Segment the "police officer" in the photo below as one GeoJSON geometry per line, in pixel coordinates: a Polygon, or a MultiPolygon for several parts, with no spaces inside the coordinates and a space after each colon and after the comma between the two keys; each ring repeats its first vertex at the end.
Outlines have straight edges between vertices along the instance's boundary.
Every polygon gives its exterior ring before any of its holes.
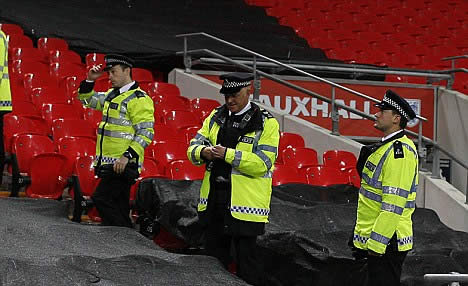
{"type": "Polygon", "coordinates": [[[263,234],[270,210],[270,203],[272,187],[272,173],[279,142],[279,125],[276,119],[268,112],[249,100],[249,85],[254,76],[244,73],[231,73],[220,76],[223,83],[220,92],[225,96],[225,104],[215,109],[205,120],[202,127],[191,141],[187,153],[189,159],[196,165],[206,164],[206,171],[201,187],[198,207],[200,222],[205,228],[205,247],[206,253],[219,259],[226,268],[234,260],[237,265],[237,275],[250,284],[259,285],[263,283],[263,276],[256,260],[256,236],[263,234]]]}
{"type": "Polygon", "coordinates": [[[86,80],[82,81],[79,88],[79,98],[86,106],[103,111],[103,118],[99,125],[96,149],[95,165],[96,173],[102,179],[92,196],[92,200],[95,204],[104,225],[132,227],[132,223],[129,217],[129,196],[130,188],[136,178],[144,160],[144,149],[151,143],[154,133],[154,111],[152,99],[143,91],[139,88],[138,83],[132,80],[131,71],[134,64],[133,60],[123,55],[110,54],[105,56],[105,69],[100,65],[92,67],[89,72],[86,80]],[[94,92],[94,81],[102,75],[103,71],[107,71],[113,88],[105,92],[94,92]]]}
{"type": "Polygon", "coordinates": [[[405,136],[404,131],[408,121],[417,116],[406,100],[389,89],[381,102],[375,105],[381,110],[376,114],[375,128],[383,132],[384,136],[379,143],[369,146],[364,146],[361,151],[357,166],[361,177],[361,186],[359,194],[356,223],[352,239],[352,245],[355,257],[362,262],[367,263],[367,285],[383,286],[388,285],[400,285],[400,280],[402,265],[408,252],[413,246],[412,215],[415,209],[416,190],[418,183],[418,157],[417,150],[413,142],[405,136]]]}
{"type": "Polygon", "coordinates": [[[0,154],[0,186],[3,178],[3,169],[5,162],[5,157],[3,137],[3,119],[4,115],[12,111],[12,105],[10,85],[8,69],[8,44],[6,35],[0,29],[0,135],[1,139],[0,154]]]}

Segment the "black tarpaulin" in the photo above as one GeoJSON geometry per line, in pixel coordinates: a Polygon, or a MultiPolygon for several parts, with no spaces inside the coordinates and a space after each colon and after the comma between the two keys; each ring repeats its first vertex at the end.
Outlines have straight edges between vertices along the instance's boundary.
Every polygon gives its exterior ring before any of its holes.
{"type": "MultiPolygon", "coordinates": [[[[357,203],[357,189],[351,186],[339,185],[328,187],[321,187],[299,184],[289,184],[273,188],[270,221],[266,228],[266,233],[259,237],[260,260],[270,285],[360,285],[358,278],[352,275],[352,271],[356,266],[347,243],[354,227],[357,203]]],[[[417,208],[413,216],[414,238],[414,248],[408,255],[403,268],[402,279],[403,285],[423,285],[423,276],[427,273],[449,273],[453,271],[461,273],[468,273],[468,234],[450,229],[441,222],[433,210],[417,208]]],[[[158,199],[155,206],[161,225],[168,230],[193,246],[199,245],[202,236],[196,213],[200,185],[200,181],[172,181],[161,179],[154,179],[146,183],[145,192],[152,191],[158,199]]]]}
{"type": "Polygon", "coordinates": [[[49,200],[33,199],[5,198],[0,200],[0,207],[2,214],[0,220],[0,284],[4,286],[31,285],[178,285],[247,285],[223,269],[221,264],[211,257],[196,255],[191,256],[187,255],[171,254],[155,245],[152,241],[137,233],[134,229],[78,224],[67,220],[68,208],[67,203],[49,200]]]}

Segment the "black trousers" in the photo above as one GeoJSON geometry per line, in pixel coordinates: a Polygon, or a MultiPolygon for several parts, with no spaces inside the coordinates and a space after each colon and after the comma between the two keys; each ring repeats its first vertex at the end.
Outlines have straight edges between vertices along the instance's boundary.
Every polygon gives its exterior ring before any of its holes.
{"type": "Polygon", "coordinates": [[[100,216],[102,219],[102,225],[111,226],[115,226],[132,227],[132,223],[129,216],[130,208],[129,203],[130,189],[131,185],[125,178],[115,176],[117,177],[112,177],[102,178],[95,191],[92,196],[92,199],[95,204],[100,216]]]}
{"type": "Polygon", "coordinates": [[[3,122],[3,118],[5,114],[9,113],[10,112],[1,111],[0,114],[0,137],[1,141],[0,152],[0,169],[1,173],[0,176],[0,185],[2,184],[3,180],[3,173],[5,162],[5,158],[4,141],[3,122]]]}
{"type": "Polygon", "coordinates": [[[361,250],[357,250],[359,253],[355,256],[359,257],[353,267],[354,271],[348,284],[347,285],[383,286],[399,286],[402,269],[403,264],[408,252],[406,251],[402,252],[396,251],[387,251],[383,256],[372,256],[367,254],[367,251],[361,250]]]}
{"type": "Polygon", "coordinates": [[[215,257],[220,260],[226,270],[231,262],[236,262],[237,270],[237,276],[250,284],[258,286],[260,285],[264,285],[263,271],[259,268],[259,264],[257,260],[257,249],[256,242],[257,236],[239,236],[226,233],[227,226],[226,228],[224,217],[227,211],[217,207],[214,211],[205,231],[205,250],[207,255],[215,257]]]}

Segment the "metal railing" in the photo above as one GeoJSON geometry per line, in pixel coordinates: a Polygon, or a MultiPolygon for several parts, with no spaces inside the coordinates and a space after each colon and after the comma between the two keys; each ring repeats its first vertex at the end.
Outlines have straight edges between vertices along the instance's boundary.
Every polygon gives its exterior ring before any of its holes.
{"type": "Polygon", "coordinates": [[[441,283],[450,283],[449,286],[460,286],[459,282],[468,282],[468,274],[461,274],[454,272],[453,272],[449,274],[426,274],[424,275],[424,279],[425,285],[432,285],[437,282],[439,286],[440,284],[441,283]]]}
{"type": "MultiPolygon", "coordinates": [[[[318,99],[331,104],[332,109],[331,113],[332,127],[332,134],[339,135],[339,120],[338,107],[368,119],[375,120],[375,116],[363,112],[352,107],[347,106],[336,101],[335,96],[336,88],[343,90],[352,94],[374,102],[380,102],[380,100],[369,96],[336,83],[309,73],[298,68],[281,62],[227,41],[206,33],[200,32],[195,33],[181,34],[175,36],[183,38],[184,44],[184,50],[175,54],[184,56],[185,71],[191,74],[192,59],[192,55],[203,54],[207,54],[213,57],[253,73],[254,75],[254,100],[258,101],[260,86],[261,88],[259,75],[271,80],[318,99]],[[331,86],[331,99],[284,80],[276,76],[264,72],[258,69],[258,60],[259,58],[288,70],[293,71],[300,75],[311,78],[331,86]],[[252,67],[246,64],[220,54],[208,49],[202,49],[188,50],[188,37],[198,37],[199,36],[208,38],[217,42],[244,52],[253,56],[252,67]]],[[[433,173],[433,177],[440,178],[439,173],[439,151],[461,165],[468,171],[468,164],[460,159],[450,152],[439,145],[433,140],[422,135],[423,122],[428,120],[418,114],[417,116],[419,127],[417,133],[408,130],[404,130],[409,134],[418,138],[418,152],[421,158],[425,158],[425,153],[423,150],[423,142],[430,144],[434,147],[433,173]]],[[[455,70],[436,72],[426,72],[425,76],[429,75],[436,76],[447,79],[452,77],[449,73],[455,70]]],[[[385,74],[389,72],[393,74],[395,71],[383,70],[379,72],[374,70],[374,73],[378,73],[385,74]]],[[[348,71],[347,68],[334,68],[338,71],[348,71]]],[[[468,204],[468,191],[467,189],[466,202],[468,204]]],[[[401,74],[406,73],[403,70],[401,74]]]]}

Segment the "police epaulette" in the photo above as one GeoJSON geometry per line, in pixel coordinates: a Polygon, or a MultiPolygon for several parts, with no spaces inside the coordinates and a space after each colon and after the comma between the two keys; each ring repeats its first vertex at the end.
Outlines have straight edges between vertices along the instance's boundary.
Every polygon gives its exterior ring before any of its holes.
{"type": "Polygon", "coordinates": [[[137,98],[145,97],[146,95],[146,93],[140,90],[136,90],[134,93],[137,98]]]}
{"type": "Polygon", "coordinates": [[[270,118],[274,118],[274,116],[268,111],[262,108],[261,109],[262,113],[264,117],[270,118]]]}
{"type": "Polygon", "coordinates": [[[404,154],[403,147],[402,143],[400,141],[396,140],[397,141],[394,141],[393,145],[394,157],[395,159],[400,158],[404,158],[404,154]]]}

